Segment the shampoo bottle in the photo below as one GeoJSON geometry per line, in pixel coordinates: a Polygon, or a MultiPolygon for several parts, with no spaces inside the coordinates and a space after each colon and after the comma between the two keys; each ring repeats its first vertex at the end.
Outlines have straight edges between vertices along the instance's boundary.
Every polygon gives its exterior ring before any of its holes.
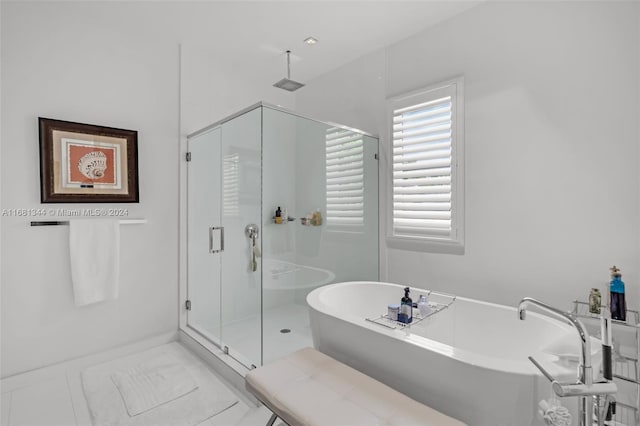
{"type": "Polygon", "coordinates": [[[404,288],[405,294],[403,298],[402,296],[400,307],[400,311],[398,315],[398,321],[405,323],[412,323],[412,314],[413,302],[409,295],[410,289],[409,287],[404,288]]]}
{"type": "Polygon", "coordinates": [[[610,296],[610,310],[612,319],[622,321],[626,321],[626,311],[625,290],[624,283],[621,279],[621,274],[619,269],[614,265],[611,269],[610,296]]]}

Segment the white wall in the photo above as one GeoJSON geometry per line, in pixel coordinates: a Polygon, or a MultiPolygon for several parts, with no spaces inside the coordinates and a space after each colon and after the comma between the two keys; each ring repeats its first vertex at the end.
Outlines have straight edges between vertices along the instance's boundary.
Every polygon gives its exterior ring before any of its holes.
{"type": "MultiPolygon", "coordinates": [[[[144,2],[2,2],[1,31],[1,192],[3,209],[40,208],[37,116],[139,130],[140,204],[116,205],[129,209],[130,217],[145,217],[149,223],[123,228],[120,292],[119,300],[76,309],[73,303],[68,265],[68,230],[62,227],[30,228],[26,217],[2,217],[1,262],[1,377],[112,347],[176,329],[178,314],[178,204],[185,135],[259,100],[283,105],[314,117],[343,123],[384,134],[384,97],[464,73],[467,97],[467,248],[465,256],[444,256],[397,250],[388,252],[388,280],[441,289],[510,305],[525,295],[566,303],[607,280],[607,268],[615,263],[622,268],[629,293],[629,304],[637,307],[640,230],[637,223],[640,186],[638,145],[640,12],[635,3],[492,3],[479,6],[424,33],[363,58],[310,83],[294,95],[275,89],[259,69],[220,63],[215,52],[194,41],[199,25],[214,25],[207,16],[216,3],[144,2]],[[180,67],[178,44],[183,46],[180,67]]],[[[80,208],[90,205],[68,205],[59,207],[80,208]]]]}
{"type": "MultiPolygon", "coordinates": [[[[69,267],[68,229],[64,227],[29,227],[30,217],[2,217],[1,298],[1,377],[103,350],[177,329],[179,309],[179,211],[181,164],[185,135],[259,100],[292,106],[293,96],[265,84],[259,68],[237,73],[231,64],[219,63],[215,51],[198,42],[198,25],[209,25],[218,8],[234,6],[213,3],[149,2],[3,2],[1,20],[2,76],[1,145],[2,209],[40,208],[37,116],[137,130],[139,138],[140,203],[115,205],[129,209],[129,217],[146,218],[148,224],[122,227],[120,293],[118,300],[79,308],[74,306],[69,267]],[[178,52],[182,43],[182,65],[178,52]]],[[[44,205],[45,207],[86,208],[91,204],[44,205]]]]}
{"type": "MultiPolygon", "coordinates": [[[[480,5],[429,30],[364,57],[312,81],[295,98],[298,112],[363,128],[382,135],[382,174],[387,173],[388,140],[384,118],[385,98],[460,75],[465,77],[466,147],[466,250],[464,255],[443,255],[384,248],[388,281],[451,292],[514,306],[523,296],[536,297],[567,309],[575,298],[586,299],[591,286],[604,289],[612,263],[622,268],[630,307],[639,308],[639,226],[638,148],[639,4],[627,2],[569,2],[513,3],[499,2],[480,5]]],[[[385,203],[382,196],[381,221],[384,225],[385,203]]]]}
{"type": "MultiPolygon", "coordinates": [[[[2,377],[59,361],[83,355],[176,329],[177,317],[177,224],[178,178],[177,157],[178,54],[177,43],[164,43],[140,33],[136,23],[120,20],[123,9],[67,4],[7,3],[2,6],[2,209],[47,207],[75,209],[97,206],[88,204],[40,205],[37,116],[137,130],[138,140],[140,203],[115,205],[129,210],[129,217],[147,219],[148,224],[126,226],[121,229],[121,257],[120,294],[117,301],[75,308],[70,278],[68,227],[29,227],[29,221],[41,219],[33,217],[2,217],[2,377]]],[[[43,220],[55,219],[52,214],[43,220]]]]}

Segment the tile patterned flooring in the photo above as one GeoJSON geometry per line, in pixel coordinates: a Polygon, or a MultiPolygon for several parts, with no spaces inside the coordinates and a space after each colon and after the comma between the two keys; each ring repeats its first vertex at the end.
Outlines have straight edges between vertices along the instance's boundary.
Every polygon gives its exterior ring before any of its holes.
{"type": "MultiPolygon", "coordinates": [[[[91,426],[91,419],[82,388],[80,374],[84,368],[138,351],[130,348],[111,351],[47,367],[7,378],[0,382],[1,399],[0,414],[0,426],[91,426]]],[[[266,408],[256,406],[228,384],[228,387],[238,396],[239,402],[227,410],[198,425],[199,426],[264,426],[271,414],[266,408]]],[[[166,343],[168,341],[159,341],[140,350],[166,343]]],[[[216,374],[224,383],[223,378],[216,374]]]]}

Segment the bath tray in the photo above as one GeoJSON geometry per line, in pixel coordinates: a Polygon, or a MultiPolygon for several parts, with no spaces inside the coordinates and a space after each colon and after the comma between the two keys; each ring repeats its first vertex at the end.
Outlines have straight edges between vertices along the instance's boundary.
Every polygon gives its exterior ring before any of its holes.
{"type": "MultiPolygon", "coordinates": [[[[456,296],[450,294],[428,290],[425,294],[428,300],[432,296],[436,296],[439,301],[435,301],[429,300],[428,303],[432,310],[429,314],[422,316],[417,308],[412,308],[413,321],[410,323],[404,323],[391,319],[387,314],[383,314],[377,317],[371,318],[365,318],[365,320],[392,329],[399,329],[408,328],[420,322],[425,319],[430,317],[447,308],[455,301],[456,296]]],[[[418,299],[421,294],[419,294],[418,299]]]]}

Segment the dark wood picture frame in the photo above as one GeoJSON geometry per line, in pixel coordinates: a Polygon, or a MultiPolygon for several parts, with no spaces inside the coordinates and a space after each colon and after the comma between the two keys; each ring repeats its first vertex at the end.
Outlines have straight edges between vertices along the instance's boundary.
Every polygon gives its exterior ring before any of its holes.
{"type": "Polygon", "coordinates": [[[137,144],[137,131],[64,121],[39,117],[41,203],[139,203],[137,144]]]}

